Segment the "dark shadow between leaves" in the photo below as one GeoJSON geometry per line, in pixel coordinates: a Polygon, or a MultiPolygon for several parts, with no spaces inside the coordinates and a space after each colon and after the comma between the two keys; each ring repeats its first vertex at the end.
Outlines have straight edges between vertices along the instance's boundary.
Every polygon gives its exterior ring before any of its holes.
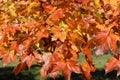
{"type": "MultiPolygon", "coordinates": [[[[0,70],[0,80],[40,80],[39,73],[39,71],[40,67],[36,65],[33,65],[30,70],[27,69],[21,72],[17,75],[15,75],[12,73],[13,67],[1,67],[0,70]]],[[[92,80],[120,80],[120,77],[116,77],[117,71],[115,70],[105,75],[104,69],[98,69],[100,70],[96,70],[96,72],[91,73],[92,77],[92,80]]],[[[82,79],[82,75],[80,74],[79,74],[72,73],[71,80],[81,80],[82,79]]],[[[64,80],[64,77],[60,75],[61,76],[57,76],[56,79],[57,80],[64,80]]],[[[54,80],[52,78],[48,78],[45,80],[54,80]]]]}

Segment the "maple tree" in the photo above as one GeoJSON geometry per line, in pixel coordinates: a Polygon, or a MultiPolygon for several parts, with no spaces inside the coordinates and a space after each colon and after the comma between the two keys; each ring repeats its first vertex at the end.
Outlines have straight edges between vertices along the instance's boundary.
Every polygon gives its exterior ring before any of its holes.
{"type": "Polygon", "coordinates": [[[117,76],[120,75],[120,38],[120,1],[118,0],[21,0],[23,1],[17,0],[0,0],[0,57],[4,66],[8,65],[11,61],[14,62],[18,61],[18,66],[17,64],[13,71],[16,75],[26,67],[30,68],[33,62],[37,62],[38,65],[41,66],[40,73],[40,77],[45,77],[49,74],[54,79],[61,70],[65,80],[70,80],[71,74],[73,72],[83,75],[83,80],[90,80],[91,78],[90,72],[94,72],[96,69],[93,63],[92,54],[93,49],[96,55],[103,55],[108,54],[109,50],[113,55],[107,62],[105,65],[105,72],[106,74],[110,72],[116,68],[118,69],[117,76]],[[80,58],[79,54],[83,54],[86,60],[81,64],[77,64],[79,63],[78,58],[80,58]]]}

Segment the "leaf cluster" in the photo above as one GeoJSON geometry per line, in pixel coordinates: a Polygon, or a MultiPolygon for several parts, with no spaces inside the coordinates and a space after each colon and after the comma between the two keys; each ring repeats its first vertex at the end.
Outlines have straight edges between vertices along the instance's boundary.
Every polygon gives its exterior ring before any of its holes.
{"type": "Polygon", "coordinates": [[[113,56],[113,57],[109,59],[105,66],[105,72],[107,73],[111,71],[115,68],[119,69],[117,75],[118,77],[120,74],[120,54],[119,56],[120,50],[120,1],[118,0],[21,0],[0,0],[0,57],[4,66],[8,65],[11,61],[15,62],[18,61],[18,65],[14,69],[13,71],[16,75],[26,67],[30,68],[33,62],[37,62],[38,65],[42,67],[40,70],[41,77],[45,77],[49,74],[54,79],[61,70],[65,80],[70,80],[71,73],[74,72],[83,75],[83,80],[90,80],[91,78],[90,72],[94,72],[96,69],[94,66],[92,57],[91,57],[93,50],[97,56],[102,55],[108,54],[109,50],[113,56]],[[86,60],[82,63],[80,63],[79,58],[80,58],[79,54],[83,54],[86,60]]]}

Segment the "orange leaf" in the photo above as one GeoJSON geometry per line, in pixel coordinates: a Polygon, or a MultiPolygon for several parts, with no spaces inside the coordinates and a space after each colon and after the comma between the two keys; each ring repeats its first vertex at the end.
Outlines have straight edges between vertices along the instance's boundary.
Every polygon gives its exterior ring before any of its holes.
{"type": "Polygon", "coordinates": [[[28,58],[26,63],[29,68],[30,68],[32,64],[35,59],[35,58],[31,53],[28,58]]]}
{"type": "Polygon", "coordinates": [[[55,11],[57,9],[51,5],[47,5],[49,4],[43,6],[46,8],[44,8],[44,12],[42,13],[51,13],[55,11]]]}
{"type": "Polygon", "coordinates": [[[59,72],[60,71],[55,71],[57,72],[51,72],[49,75],[54,79],[55,79],[59,72]]]}
{"type": "Polygon", "coordinates": [[[75,29],[77,25],[76,26],[75,20],[71,19],[66,18],[68,19],[65,20],[67,24],[71,29],[75,29]]]}
{"type": "Polygon", "coordinates": [[[47,75],[48,74],[46,69],[42,68],[40,70],[40,77],[46,77],[47,75]]]}
{"type": "Polygon", "coordinates": [[[36,43],[39,42],[40,39],[43,38],[48,38],[49,35],[47,30],[43,29],[43,33],[42,31],[38,31],[35,35],[36,39],[35,41],[36,43]]]}
{"type": "Polygon", "coordinates": [[[25,68],[26,64],[24,63],[19,63],[13,70],[14,74],[16,75],[25,68]]]}
{"type": "Polygon", "coordinates": [[[87,80],[91,80],[91,77],[90,72],[94,72],[95,71],[95,67],[91,64],[89,64],[86,60],[82,65],[82,67],[83,73],[86,79],[87,80]]]}
{"type": "Polygon", "coordinates": [[[53,14],[51,15],[51,19],[54,21],[58,21],[59,19],[63,17],[64,12],[63,9],[59,8],[60,9],[55,10],[53,14]]]}
{"type": "MultiPolygon", "coordinates": [[[[67,65],[66,65],[62,71],[63,77],[64,75],[65,80],[70,80],[71,79],[71,75],[72,71],[70,71],[67,65]]],[[[61,64],[61,66],[62,66],[62,65],[61,64]]]]}
{"type": "Polygon", "coordinates": [[[104,67],[105,67],[105,72],[106,74],[112,71],[113,71],[114,68],[116,68],[119,61],[114,57],[112,57],[109,59],[108,60],[104,67]]]}
{"type": "Polygon", "coordinates": [[[53,59],[51,61],[52,67],[52,71],[51,69],[50,73],[56,72],[61,70],[63,75],[65,78],[65,80],[70,80],[71,74],[73,72],[77,73],[81,73],[81,71],[79,65],[75,65],[78,63],[76,61],[69,59],[69,61],[68,59],[66,63],[63,59],[59,58],[59,55],[55,53],[54,53],[51,59],[53,59]]]}
{"type": "Polygon", "coordinates": [[[15,41],[11,42],[10,49],[12,50],[16,50],[17,48],[16,49],[17,45],[17,43],[18,42],[15,41]]]}
{"type": "Polygon", "coordinates": [[[82,5],[87,5],[87,4],[89,0],[74,0],[77,2],[81,3],[82,1],[82,5]]]}
{"type": "Polygon", "coordinates": [[[70,71],[77,73],[81,73],[80,67],[81,66],[77,65],[77,62],[72,60],[69,60],[67,63],[67,65],[70,71]]]}
{"type": "Polygon", "coordinates": [[[10,63],[10,58],[9,54],[5,54],[3,58],[2,57],[2,62],[3,66],[5,66],[10,63]]]}
{"type": "Polygon", "coordinates": [[[12,32],[10,33],[15,34],[16,30],[20,30],[22,29],[18,26],[12,27],[14,26],[6,26],[4,30],[6,32],[12,32]]]}
{"type": "Polygon", "coordinates": [[[14,63],[15,61],[16,63],[17,59],[16,55],[13,55],[11,59],[14,63]]]}
{"type": "Polygon", "coordinates": [[[41,77],[46,77],[48,73],[49,69],[51,66],[51,60],[52,54],[50,53],[44,53],[42,57],[42,59],[44,63],[40,71],[41,76],[40,74],[41,77]]]}
{"type": "Polygon", "coordinates": [[[54,41],[58,39],[63,42],[65,41],[67,34],[67,32],[63,29],[62,29],[58,26],[53,27],[51,29],[52,34],[53,32],[52,41],[54,41]]]}
{"type": "Polygon", "coordinates": [[[32,43],[32,39],[33,38],[29,37],[25,40],[24,40],[23,44],[24,46],[24,50],[28,50],[32,43]]]}
{"type": "Polygon", "coordinates": [[[71,53],[73,58],[77,58],[78,56],[76,52],[72,49],[69,49],[70,53],[71,53]]]}
{"type": "Polygon", "coordinates": [[[92,59],[90,47],[89,49],[88,46],[85,46],[82,48],[81,49],[83,53],[86,57],[89,62],[92,62],[92,59]]]}
{"type": "Polygon", "coordinates": [[[100,31],[102,32],[98,32],[97,34],[93,39],[93,40],[96,44],[96,55],[101,55],[107,52],[109,48],[113,53],[114,54],[118,53],[117,52],[117,47],[116,43],[119,39],[120,41],[120,37],[118,35],[114,34],[111,32],[109,32],[109,33],[105,31],[100,31]]]}

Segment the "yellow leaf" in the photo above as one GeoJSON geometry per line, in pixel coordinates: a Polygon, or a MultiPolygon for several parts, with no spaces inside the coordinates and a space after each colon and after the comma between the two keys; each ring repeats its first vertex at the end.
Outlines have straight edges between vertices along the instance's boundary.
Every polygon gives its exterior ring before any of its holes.
{"type": "Polygon", "coordinates": [[[12,51],[11,49],[10,54],[14,55],[15,51],[13,49],[12,51]]]}
{"type": "MultiPolygon", "coordinates": [[[[109,4],[110,2],[110,0],[103,0],[104,4],[109,4]]],[[[114,1],[116,0],[112,0],[114,1]]]]}
{"type": "Polygon", "coordinates": [[[118,0],[110,0],[110,2],[111,6],[115,6],[118,5],[118,0]]]}
{"type": "Polygon", "coordinates": [[[7,43],[3,43],[3,45],[4,47],[8,47],[7,43]]]}
{"type": "Polygon", "coordinates": [[[21,16],[20,20],[24,22],[26,22],[27,21],[25,17],[23,16],[21,16]]]}
{"type": "Polygon", "coordinates": [[[100,7],[100,0],[94,0],[94,2],[96,6],[96,7],[100,7]]]}
{"type": "Polygon", "coordinates": [[[10,4],[12,5],[8,7],[9,14],[13,17],[17,17],[16,10],[14,6],[14,4],[10,4]]]}
{"type": "Polygon", "coordinates": [[[61,28],[68,29],[68,25],[63,22],[65,21],[60,21],[59,25],[61,28]]]}

